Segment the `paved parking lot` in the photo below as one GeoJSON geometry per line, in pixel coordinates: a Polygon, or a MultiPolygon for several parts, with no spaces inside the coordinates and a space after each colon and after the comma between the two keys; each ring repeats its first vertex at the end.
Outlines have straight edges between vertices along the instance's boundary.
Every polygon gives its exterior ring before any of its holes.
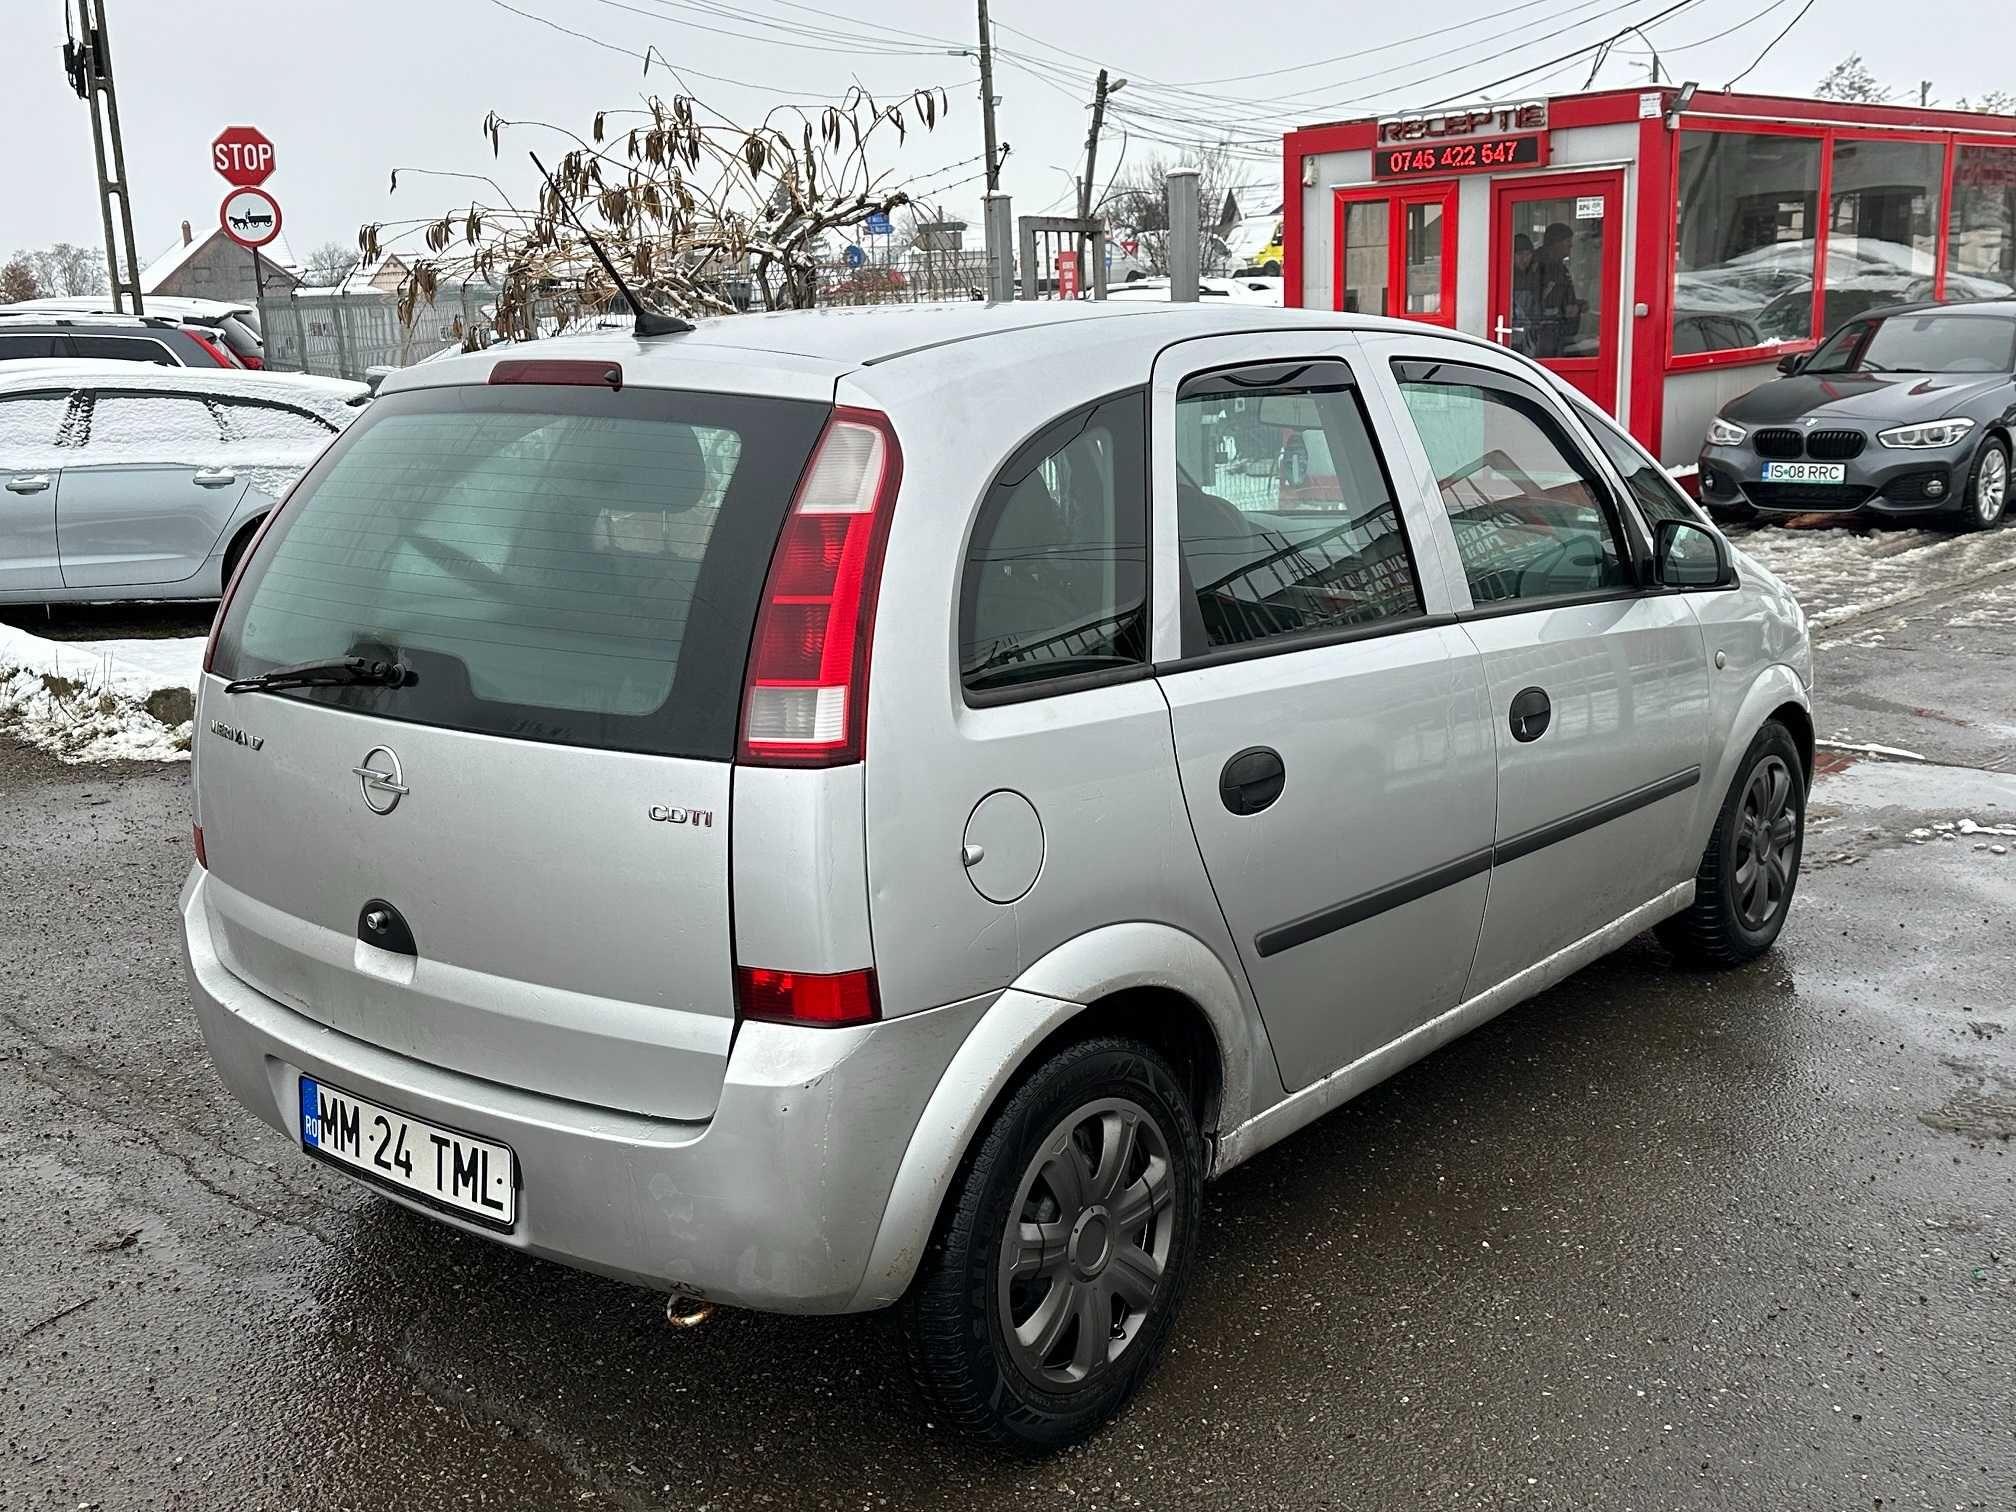
{"type": "MultiPolygon", "coordinates": [[[[307,1161],[229,1101],[211,1074],[184,1003],[171,906],[188,858],[186,767],[76,767],[0,750],[0,1506],[44,1507],[1165,1508],[2008,1508],[2016,1504],[2016,992],[2016,812],[2016,565],[1974,544],[1928,537],[1815,587],[1821,735],[1829,741],[1798,906],[1776,952],[1729,976],[1677,972],[1649,937],[1470,1036],[1232,1174],[1207,1194],[1204,1257],[1172,1353],[1136,1408],[1086,1448],[1037,1464],[974,1450],[929,1422],[912,1394],[889,1319],[796,1320],[726,1313],[692,1335],[667,1332],[654,1297],[495,1249],[405,1214],[307,1161]]],[[[1786,567],[1813,542],[1759,542],[1786,567]]]]}

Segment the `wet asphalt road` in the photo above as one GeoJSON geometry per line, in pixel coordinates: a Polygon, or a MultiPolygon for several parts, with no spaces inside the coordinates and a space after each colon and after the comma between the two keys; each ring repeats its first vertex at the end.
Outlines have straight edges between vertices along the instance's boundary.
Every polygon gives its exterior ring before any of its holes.
{"type": "Polygon", "coordinates": [[[1462,1040],[1232,1174],[1207,1192],[1203,1261],[1173,1349],[1140,1403],[1089,1447],[1036,1465],[974,1449],[929,1423],[910,1389],[888,1318],[803,1320],[727,1314],[693,1335],[668,1333],[657,1298],[512,1254],[405,1214],[313,1164],[227,1099],[210,1072],[183,999],[171,903],[188,862],[186,768],[75,768],[0,745],[0,1507],[1069,1508],[2016,1508],[2016,841],[1957,831],[2016,822],[2016,777],[1990,769],[2016,747],[2016,641],[1969,592],[1830,630],[1821,660],[1821,734],[1913,750],[1923,763],[1834,754],[1813,799],[1807,873],[1782,945],[1758,965],[1726,976],[1678,972],[1649,937],[1462,1040]]]}

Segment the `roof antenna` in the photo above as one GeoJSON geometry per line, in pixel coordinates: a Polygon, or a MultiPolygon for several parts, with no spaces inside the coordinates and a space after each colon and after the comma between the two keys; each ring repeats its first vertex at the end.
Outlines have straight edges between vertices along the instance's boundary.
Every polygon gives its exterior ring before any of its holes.
{"type": "Polygon", "coordinates": [[[641,338],[686,333],[697,329],[692,323],[682,318],[647,308],[620,275],[600,243],[573,212],[550,174],[535,153],[527,153],[555,195],[556,201],[584,238],[634,314],[634,333],[641,338]]]}

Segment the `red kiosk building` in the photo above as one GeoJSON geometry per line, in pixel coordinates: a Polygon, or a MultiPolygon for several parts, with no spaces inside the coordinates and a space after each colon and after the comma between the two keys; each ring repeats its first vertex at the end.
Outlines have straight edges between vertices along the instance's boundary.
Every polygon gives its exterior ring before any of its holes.
{"type": "Polygon", "coordinates": [[[1709,419],[1726,400],[1771,377],[1784,354],[1808,350],[1838,322],[1882,303],[2016,294],[2016,116],[1665,88],[1599,92],[1306,127],[1284,137],[1284,268],[1286,304],[1401,316],[1498,340],[1533,355],[1607,408],[1669,466],[1693,463],[1709,419]]]}

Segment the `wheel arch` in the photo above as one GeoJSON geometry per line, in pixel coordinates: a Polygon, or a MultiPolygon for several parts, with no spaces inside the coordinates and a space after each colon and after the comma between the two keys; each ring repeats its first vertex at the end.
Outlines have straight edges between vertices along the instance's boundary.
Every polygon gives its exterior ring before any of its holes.
{"type": "Polygon", "coordinates": [[[1257,1024],[1230,969],[1204,941],[1167,925],[1134,922],[1098,928],[1059,946],[1026,969],[983,1015],[932,1092],[898,1168],[853,1309],[892,1304],[906,1291],[938,1224],[955,1178],[990,1114],[1039,1061],[1063,1045],[1094,1035],[1118,1033],[1141,1039],[1171,1059],[1185,1078],[1208,1146],[1219,1129],[1236,1127],[1250,1111],[1257,1024]]]}
{"type": "Polygon", "coordinates": [[[1761,669],[1743,696],[1713,769],[1704,773],[1704,790],[1697,811],[1696,850],[1704,848],[1728,791],[1753,740],[1766,722],[1775,718],[1787,724],[1805,762],[1807,779],[1810,786],[1816,744],[1808,691],[1792,667],[1777,661],[1761,669]]]}

